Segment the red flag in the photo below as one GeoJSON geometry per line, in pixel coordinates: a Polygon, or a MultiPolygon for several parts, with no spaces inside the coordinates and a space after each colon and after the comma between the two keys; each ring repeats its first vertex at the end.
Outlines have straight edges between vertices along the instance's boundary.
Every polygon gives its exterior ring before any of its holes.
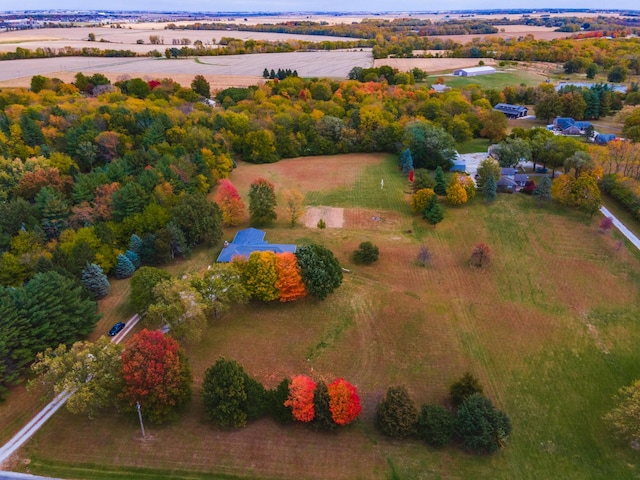
{"type": "Polygon", "coordinates": [[[409,174],[409,177],[408,178],[410,182],[414,182],[414,170],[412,169],[409,174]]]}

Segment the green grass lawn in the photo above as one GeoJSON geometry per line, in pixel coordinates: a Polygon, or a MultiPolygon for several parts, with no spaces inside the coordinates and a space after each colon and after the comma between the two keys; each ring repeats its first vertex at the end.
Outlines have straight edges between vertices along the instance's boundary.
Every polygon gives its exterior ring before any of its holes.
{"type": "Polygon", "coordinates": [[[501,90],[508,86],[518,85],[533,86],[538,86],[546,80],[545,76],[522,70],[499,70],[494,74],[467,77],[449,76],[445,77],[445,84],[452,88],[463,88],[469,85],[475,84],[484,89],[492,89],[501,90]]]}
{"type": "Polygon", "coordinates": [[[457,143],[456,146],[457,151],[461,154],[472,153],[487,152],[490,143],[488,139],[480,138],[475,138],[463,143],[457,143]]]}
{"type": "MultiPolygon", "coordinates": [[[[596,232],[599,221],[554,205],[539,207],[533,198],[521,195],[501,195],[489,206],[479,197],[461,208],[445,207],[445,220],[434,229],[409,212],[406,180],[398,173],[396,157],[363,167],[348,186],[305,192],[307,204],[345,207],[347,222],[342,229],[288,228],[284,219],[267,232],[269,240],[317,241],[330,247],[348,270],[343,285],[323,302],[309,298],[291,305],[250,303],[212,321],[201,343],[185,345],[194,373],[194,399],[178,422],[163,427],[147,426],[150,440],[140,440],[136,417],[116,413],[90,421],[62,411],[54,416],[23,449],[20,457],[30,459],[30,472],[68,478],[107,478],[412,479],[450,478],[525,479],[637,479],[640,453],[611,438],[601,417],[613,406],[612,394],[640,376],[640,259],[618,246],[615,237],[596,232]],[[236,431],[216,429],[205,420],[199,389],[205,371],[220,356],[237,359],[249,373],[271,388],[284,377],[302,373],[329,381],[341,376],[357,385],[364,409],[357,423],[335,434],[317,433],[301,425],[282,427],[265,418],[236,431]],[[373,427],[375,408],[388,386],[406,384],[417,405],[446,402],[448,385],[467,370],[478,376],[487,394],[512,420],[514,430],[505,448],[493,456],[472,456],[454,445],[437,451],[416,440],[388,440],[373,427]],[[362,240],[370,240],[380,248],[380,261],[367,267],[353,265],[349,256],[362,240]],[[481,270],[470,268],[467,260],[475,243],[484,242],[493,250],[492,264],[481,270]],[[415,257],[423,244],[434,253],[431,267],[417,267],[415,257]],[[379,189],[380,178],[385,178],[385,189],[379,189]]],[[[202,250],[189,268],[202,268],[216,253],[202,250]]]]}

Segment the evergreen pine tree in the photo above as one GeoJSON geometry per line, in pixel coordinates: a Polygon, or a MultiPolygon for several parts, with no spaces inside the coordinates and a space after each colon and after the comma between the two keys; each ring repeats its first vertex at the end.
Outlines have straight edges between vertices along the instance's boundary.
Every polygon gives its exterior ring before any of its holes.
{"type": "Polygon", "coordinates": [[[266,68],[265,68],[262,75],[265,79],[269,78],[269,70],[266,68]]]}
{"type": "Polygon", "coordinates": [[[497,187],[495,179],[491,174],[486,181],[483,188],[484,196],[487,202],[491,202],[495,200],[497,193],[497,187]]]}
{"type": "Polygon", "coordinates": [[[92,293],[96,300],[102,299],[108,295],[110,287],[110,284],[107,277],[103,272],[102,268],[94,263],[91,263],[86,265],[86,266],[82,272],[81,281],[84,287],[92,293]]]}
{"type": "Polygon", "coordinates": [[[446,195],[446,190],[447,186],[442,168],[438,166],[435,173],[435,185],[434,190],[437,195],[442,196],[446,195]]]}
{"type": "Polygon", "coordinates": [[[121,279],[128,278],[133,275],[135,271],[135,267],[129,258],[123,254],[119,254],[117,258],[117,262],[115,268],[115,274],[116,278],[121,279]]]}
{"type": "Polygon", "coordinates": [[[141,261],[139,255],[135,252],[131,250],[126,250],[125,255],[131,262],[136,269],[140,267],[141,265],[141,261]]]}
{"type": "Polygon", "coordinates": [[[143,242],[141,238],[137,235],[136,234],[132,234],[130,238],[129,246],[129,250],[138,254],[140,254],[140,250],[142,246],[143,242]]]}
{"type": "Polygon", "coordinates": [[[411,171],[414,167],[413,164],[413,160],[410,149],[406,148],[401,154],[400,159],[400,167],[402,171],[403,175],[408,176],[411,171]]]}
{"type": "Polygon", "coordinates": [[[442,221],[444,217],[444,213],[440,205],[437,200],[437,198],[434,194],[431,198],[428,204],[423,213],[423,217],[428,221],[428,223],[435,226],[442,221]]]}
{"type": "Polygon", "coordinates": [[[313,404],[314,403],[315,416],[312,422],[313,428],[320,430],[333,430],[337,425],[334,423],[330,409],[330,399],[327,387],[324,381],[319,381],[314,392],[313,404]]]}

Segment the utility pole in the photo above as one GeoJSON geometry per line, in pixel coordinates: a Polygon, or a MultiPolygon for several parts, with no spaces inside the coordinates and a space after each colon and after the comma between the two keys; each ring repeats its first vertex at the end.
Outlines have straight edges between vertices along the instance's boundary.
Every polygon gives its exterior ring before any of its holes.
{"type": "Polygon", "coordinates": [[[141,430],[143,438],[144,439],[146,439],[145,431],[144,427],[143,422],[141,411],[141,407],[139,402],[136,402],[136,406],[139,418],[141,430]]]}

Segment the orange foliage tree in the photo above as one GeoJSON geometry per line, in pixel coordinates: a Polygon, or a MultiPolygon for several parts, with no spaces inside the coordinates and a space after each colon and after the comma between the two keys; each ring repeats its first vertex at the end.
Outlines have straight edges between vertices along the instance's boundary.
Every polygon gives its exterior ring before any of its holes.
{"type": "Polygon", "coordinates": [[[339,378],[327,386],[330,400],[330,409],[333,421],[338,425],[343,426],[347,425],[352,422],[360,415],[362,408],[356,387],[343,379],[339,378]]]}
{"type": "Polygon", "coordinates": [[[315,410],[313,401],[316,384],[311,378],[305,375],[293,376],[289,385],[289,394],[288,398],[284,403],[285,407],[291,408],[293,418],[301,422],[309,422],[313,420],[315,416],[315,410]]]}
{"type": "Polygon", "coordinates": [[[246,207],[239,194],[235,186],[228,179],[222,179],[219,183],[214,199],[221,209],[223,224],[227,226],[237,226],[244,222],[247,216],[246,207]]]}
{"type": "Polygon", "coordinates": [[[122,354],[124,387],[121,397],[130,410],[134,409],[138,401],[146,418],[155,423],[163,423],[174,418],[176,410],[188,403],[191,397],[191,389],[192,377],[186,357],[179,348],[178,344],[173,338],[166,336],[159,330],[151,331],[144,329],[133,337],[132,342],[122,354]]]}
{"type": "Polygon", "coordinates": [[[295,301],[307,295],[306,288],[302,278],[295,254],[288,252],[276,254],[276,269],[278,277],[276,281],[275,286],[279,293],[279,301],[284,302],[295,301]]]}

